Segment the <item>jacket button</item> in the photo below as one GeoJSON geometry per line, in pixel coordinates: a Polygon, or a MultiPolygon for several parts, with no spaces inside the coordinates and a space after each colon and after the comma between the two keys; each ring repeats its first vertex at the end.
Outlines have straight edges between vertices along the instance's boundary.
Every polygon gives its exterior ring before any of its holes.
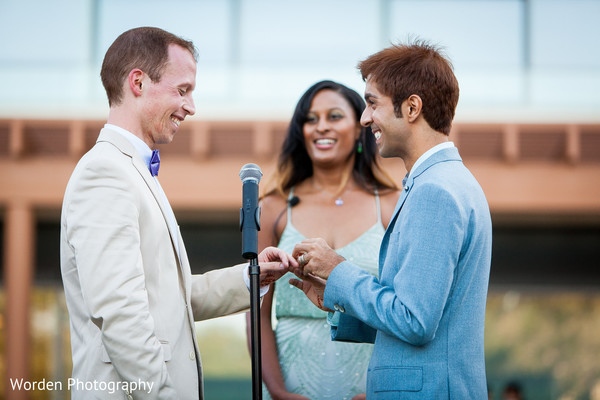
{"type": "Polygon", "coordinates": [[[196,356],[195,358],[195,352],[193,351],[191,351],[189,355],[190,360],[195,360],[196,356]]]}
{"type": "Polygon", "coordinates": [[[345,311],[344,307],[341,306],[337,304],[334,305],[334,310],[336,311],[343,312],[341,313],[345,312],[345,311]]]}

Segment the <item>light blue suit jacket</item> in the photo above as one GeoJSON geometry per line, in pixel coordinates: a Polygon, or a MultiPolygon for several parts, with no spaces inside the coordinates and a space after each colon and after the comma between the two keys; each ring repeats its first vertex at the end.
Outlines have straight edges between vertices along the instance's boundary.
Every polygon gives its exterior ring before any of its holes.
{"type": "Polygon", "coordinates": [[[381,245],[379,263],[380,279],[373,277],[347,261],[336,266],[327,282],[324,298],[324,306],[339,311],[338,327],[332,326],[332,339],[345,341],[374,341],[375,345],[367,376],[367,399],[487,399],[484,353],[484,319],[491,259],[492,230],[489,208],[481,186],[463,164],[456,148],[447,148],[435,153],[421,164],[404,184],[403,191],[381,245]]]}

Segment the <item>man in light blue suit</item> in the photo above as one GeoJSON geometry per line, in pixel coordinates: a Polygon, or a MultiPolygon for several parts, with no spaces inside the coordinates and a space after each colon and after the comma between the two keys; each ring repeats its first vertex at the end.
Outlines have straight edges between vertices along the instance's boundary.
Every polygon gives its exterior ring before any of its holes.
{"type": "Polygon", "coordinates": [[[333,340],[375,343],[367,377],[367,399],[487,399],[484,353],[484,319],[491,258],[492,229],[489,208],[481,187],[463,163],[457,149],[448,138],[458,99],[459,89],[451,65],[434,46],[424,42],[389,47],[371,56],[358,65],[366,84],[365,97],[367,105],[361,119],[361,124],[372,127],[382,157],[401,157],[408,172],[403,182],[403,191],[381,245],[379,260],[379,279],[368,274],[335,253],[323,239],[308,239],[297,245],[293,254],[303,268],[294,272],[303,279],[289,281],[305,292],[318,307],[329,311],[333,340]]]}

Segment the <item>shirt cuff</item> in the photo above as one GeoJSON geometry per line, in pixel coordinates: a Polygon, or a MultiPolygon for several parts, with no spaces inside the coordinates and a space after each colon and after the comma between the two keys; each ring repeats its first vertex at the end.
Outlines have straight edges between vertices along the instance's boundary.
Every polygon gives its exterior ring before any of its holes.
{"type": "MultiPolygon", "coordinates": [[[[250,290],[250,282],[248,270],[249,270],[249,264],[247,264],[243,271],[243,275],[244,281],[248,289],[250,290]]],[[[261,286],[260,289],[260,296],[261,298],[267,293],[269,289],[269,285],[265,286],[261,286]]]]}
{"type": "Polygon", "coordinates": [[[339,312],[328,312],[327,318],[327,322],[330,326],[335,327],[339,326],[340,314],[339,312]]]}

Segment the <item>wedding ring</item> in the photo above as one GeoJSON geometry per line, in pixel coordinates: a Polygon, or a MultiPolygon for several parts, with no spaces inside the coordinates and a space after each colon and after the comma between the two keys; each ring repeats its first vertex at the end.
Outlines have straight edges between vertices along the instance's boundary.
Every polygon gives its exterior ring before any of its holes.
{"type": "Polygon", "coordinates": [[[303,254],[297,259],[299,260],[297,260],[300,265],[300,266],[304,266],[307,262],[305,259],[305,254],[303,254]]]}

